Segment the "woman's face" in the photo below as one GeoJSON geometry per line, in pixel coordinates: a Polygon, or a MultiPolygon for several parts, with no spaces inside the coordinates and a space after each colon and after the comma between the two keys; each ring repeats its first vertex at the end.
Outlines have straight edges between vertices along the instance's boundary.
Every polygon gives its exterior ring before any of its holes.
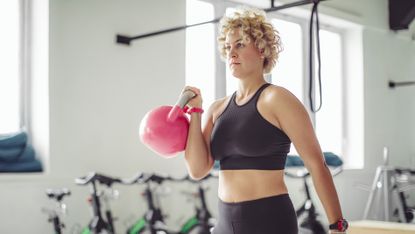
{"type": "Polygon", "coordinates": [[[241,78],[258,75],[258,74],[263,75],[263,64],[264,60],[261,55],[260,51],[255,46],[252,38],[250,38],[249,43],[244,41],[241,34],[240,29],[236,29],[232,31],[229,31],[226,37],[225,45],[225,49],[227,54],[227,64],[231,71],[234,77],[241,78]]]}

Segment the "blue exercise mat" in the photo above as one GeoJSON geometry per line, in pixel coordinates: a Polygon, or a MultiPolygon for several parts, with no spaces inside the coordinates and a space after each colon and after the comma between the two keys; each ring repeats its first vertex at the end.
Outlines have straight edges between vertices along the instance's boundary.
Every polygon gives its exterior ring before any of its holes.
{"type": "Polygon", "coordinates": [[[42,171],[42,167],[41,162],[34,156],[36,156],[35,152],[33,148],[30,144],[27,144],[27,134],[24,132],[19,132],[19,133],[4,135],[0,135],[0,172],[38,172],[42,171]]]}
{"type": "Polygon", "coordinates": [[[35,160],[35,152],[32,146],[31,145],[27,145],[23,148],[21,149],[17,149],[19,150],[18,154],[14,155],[12,156],[14,157],[2,157],[1,152],[2,151],[0,148],[0,163],[5,163],[3,162],[9,163],[14,162],[12,163],[22,162],[26,162],[35,160]]]}
{"type": "Polygon", "coordinates": [[[21,154],[22,154],[25,149],[25,147],[13,147],[11,148],[0,148],[0,162],[8,162],[17,160],[21,154]]]}
{"type": "Polygon", "coordinates": [[[24,147],[27,141],[27,134],[24,132],[18,132],[20,133],[8,134],[4,135],[0,135],[0,148],[7,148],[20,147],[24,147]]]}
{"type": "Polygon", "coordinates": [[[35,161],[22,162],[14,163],[0,163],[0,172],[39,172],[43,171],[41,162],[37,160],[33,160],[35,161]]]}
{"type": "MultiPolygon", "coordinates": [[[[343,165],[343,162],[339,156],[331,152],[323,152],[324,157],[327,165],[329,166],[333,166],[335,167],[343,165]]],[[[299,156],[295,155],[288,155],[287,158],[285,166],[288,167],[295,167],[304,166],[304,164],[302,160],[299,156]]]]}

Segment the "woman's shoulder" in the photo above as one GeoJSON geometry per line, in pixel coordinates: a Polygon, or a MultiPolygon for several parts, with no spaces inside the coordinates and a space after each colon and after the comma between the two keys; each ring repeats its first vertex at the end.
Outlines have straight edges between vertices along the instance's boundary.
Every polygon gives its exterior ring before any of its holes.
{"type": "Polygon", "coordinates": [[[305,108],[301,101],[291,92],[287,89],[281,86],[275,85],[271,85],[265,89],[261,98],[262,106],[275,114],[280,115],[281,112],[287,113],[291,113],[292,111],[297,112],[294,110],[299,110],[303,111],[305,108]]]}
{"type": "Polygon", "coordinates": [[[209,112],[212,116],[214,121],[223,111],[224,111],[227,105],[228,104],[231,97],[231,94],[230,96],[226,96],[215,100],[210,106],[209,108],[209,112]]]}
{"type": "Polygon", "coordinates": [[[295,101],[295,102],[299,101],[296,96],[287,89],[281,86],[270,84],[263,92],[263,94],[265,101],[270,101],[274,103],[291,101],[295,101]]]}
{"type": "Polygon", "coordinates": [[[231,98],[231,94],[230,96],[226,96],[215,100],[211,105],[210,108],[213,110],[215,110],[227,104],[229,99],[231,98]]]}

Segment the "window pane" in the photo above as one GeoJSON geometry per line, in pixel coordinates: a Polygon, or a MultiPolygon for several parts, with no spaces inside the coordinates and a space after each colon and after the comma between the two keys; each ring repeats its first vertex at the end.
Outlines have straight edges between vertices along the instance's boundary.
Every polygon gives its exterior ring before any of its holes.
{"type": "MultiPolygon", "coordinates": [[[[282,42],[283,50],[280,54],[276,65],[272,72],[272,83],[276,85],[281,86],[287,89],[297,97],[303,103],[303,61],[302,34],[300,25],[296,23],[286,21],[277,19],[273,19],[272,22],[275,28],[279,33],[282,42]]],[[[289,155],[299,155],[292,143],[289,155]]]]}
{"type": "Polygon", "coordinates": [[[276,85],[281,86],[287,89],[295,95],[299,100],[303,102],[303,59],[302,34],[300,25],[296,23],[286,21],[277,19],[273,19],[272,22],[275,28],[279,32],[282,42],[283,50],[280,54],[279,59],[275,67],[272,72],[272,83],[276,85]]]}
{"type": "MultiPolygon", "coordinates": [[[[303,99],[303,72],[302,55],[303,57],[302,48],[302,39],[301,28],[298,24],[282,20],[274,19],[271,21],[275,28],[279,33],[284,48],[275,67],[271,73],[272,74],[271,83],[286,88],[295,95],[301,102],[303,99]]],[[[237,88],[238,80],[232,76],[228,68],[226,70],[226,87],[227,95],[232,94],[237,88]]],[[[292,144],[290,151],[290,154],[298,154],[292,144]]]]}
{"type": "MultiPolygon", "coordinates": [[[[343,122],[342,111],[343,107],[342,96],[342,76],[341,67],[342,63],[341,44],[341,38],[339,34],[324,30],[320,30],[320,36],[321,58],[322,68],[321,72],[322,76],[322,92],[323,98],[322,107],[319,112],[316,113],[316,133],[323,151],[330,151],[341,156],[342,152],[343,128],[342,124],[343,122]]],[[[315,107],[319,104],[318,91],[316,89],[315,107]]]]}
{"type": "MultiPolygon", "coordinates": [[[[207,110],[214,99],[215,92],[214,89],[215,82],[214,75],[215,69],[214,65],[215,47],[215,43],[214,24],[206,24],[201,26],[191,27],[186,30],[186,84],[188,85],[197,87],[201,90],[203,98],[203,109],[207,110]]],[[[186,21],[187,25],[213,20],[214,18],[214,10],[212,4],[196,0],[188,0],[186,3],[186,21]]]]}
{"type": "Polygon", "coordinates": [[[19,77],[19,53],[20,35],[19,28],[20,30],[19,9],[19,1],[0,1],[0,29],[1,27],[0,36],[0,85],[0,134],[14,132],[18,131],[20,126],[20,90],[19,86],[20,82],[19,77]]]}

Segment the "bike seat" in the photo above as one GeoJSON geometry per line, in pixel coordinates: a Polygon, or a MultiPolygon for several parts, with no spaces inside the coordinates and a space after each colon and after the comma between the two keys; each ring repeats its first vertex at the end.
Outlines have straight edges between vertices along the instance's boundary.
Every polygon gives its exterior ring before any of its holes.
{"type": "Polygon", "coordinates": [[[61,188],[63,189],[47,189],[46,192],[47,196],[51,199],[54,199],[59,202],[66,196],[71,194],[70,190],[66,188],[61,188]]]}
{"type": "Polygon", "coordinates": [[[111,177],[101,174],[94,172],[92,172],[87,175],[88,176],[77,178],[75,180],[76,184],[83,185],[90,184],[88,183],[93,183],[97,181],[101,184],[103,184],[110,188],[113,183],[119,183],[123,182],[118,178],[115,178],[111,177]]]}

